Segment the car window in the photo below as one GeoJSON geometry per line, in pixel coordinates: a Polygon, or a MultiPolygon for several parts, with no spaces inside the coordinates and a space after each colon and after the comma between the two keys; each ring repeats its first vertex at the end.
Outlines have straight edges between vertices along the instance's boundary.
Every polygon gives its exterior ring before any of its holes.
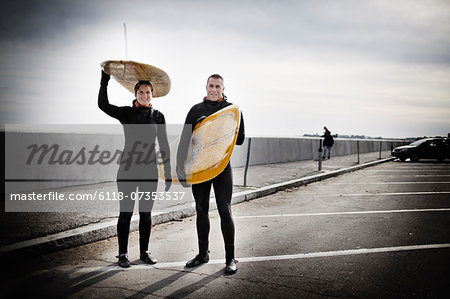
{"type": "Polygon", "coordinates": [[[416,141],[415,141],[410,144],[412,146],[417,146],[427,141],[426,139],[421,139],[416,141]]]}

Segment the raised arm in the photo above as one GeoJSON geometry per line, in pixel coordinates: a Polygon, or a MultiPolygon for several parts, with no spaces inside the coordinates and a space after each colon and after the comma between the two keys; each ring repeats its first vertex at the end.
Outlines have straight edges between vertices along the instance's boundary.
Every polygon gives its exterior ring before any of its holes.
{"type": "Polygon", "coordinates": [[[102,70],[102,73],[100,89],[98,97],[98,107],[107,114],[112,117],[120,120],[121,118],[121,109],[118,107],[109,103],[108,97],[107,90],[108,83],[110,79],[110,75],[109,75],[102,70]]]}

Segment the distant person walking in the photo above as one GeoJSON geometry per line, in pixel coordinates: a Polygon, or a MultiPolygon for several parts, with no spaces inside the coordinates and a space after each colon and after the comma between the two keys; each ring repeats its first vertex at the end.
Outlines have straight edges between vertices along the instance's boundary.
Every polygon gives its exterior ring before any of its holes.
{"type": "Polygon", "coordinates": [[[332,134],[331,136],[331,132],[326,128],[328,127],[324,127],[324,129],[325,131],[323,136],[321,137],[324,137],[323,146],[324,149],[322,158],[325,159],[325,158],[330,159],[331,149],[334,144],[334,140],[332,134]]]}

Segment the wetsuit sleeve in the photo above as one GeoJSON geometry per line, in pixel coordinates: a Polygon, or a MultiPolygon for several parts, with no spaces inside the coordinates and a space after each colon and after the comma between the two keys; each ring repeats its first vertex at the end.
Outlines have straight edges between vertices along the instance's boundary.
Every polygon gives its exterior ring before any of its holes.
{"type": "Polygon", "coordinates": [[[171,179],[171,175],[170,154],[170,148],[167,135],[166,124],[165,119],[163,114],[161,112],[161,119],[158,125],[157,134],[158,142],[162,160],[163,162],[164,168],[164,172],[166,181],[171,179]]]}
{"type": "Polygon", "coordinates": [[[184,127],[183,128],[181,135],[177,153],[177,169],[179,168],[184,170],[184,164],[186,160],[189,147],[189,145],[192,133],[195,123],[196,119],[196,115],[194,107],[193,106],[189,112],[186,118],[184,127]]]}
{"type": "Polygon", "coordinates": [[[108,98],[107,89],[108,83],[110,79],[110,75],[106,74],[102,69],[102,75],[99,94],[98,97],[98,107],[104,112],[110,116],[119,120],[119,122],[122,118],[122,110],[121,108],[114,105],[110,104],[108,98]]]}
{"type": "Polygon", "coordinates": [[[244,143],[245,137],[245,131],[244,120],[242,112],[241,111],[241,116],[239,129],[237,139],[236,141],[236,145],[242,145],[244,143]]]}

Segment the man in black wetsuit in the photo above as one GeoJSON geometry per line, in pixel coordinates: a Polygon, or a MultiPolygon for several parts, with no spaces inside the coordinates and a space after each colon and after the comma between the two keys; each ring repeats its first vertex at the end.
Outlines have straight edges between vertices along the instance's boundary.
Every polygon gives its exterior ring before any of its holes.
{"type": "MultiPolygon", "coordinates": [[[[234,258],[234,242],[235,230],[231,210],[231,202],[233,186],[231,165],[229,163],[220,174],[211,180],[201,183],[192,185],[192,190],[196,205],[197,218],[196,223],[199,252],[194,258],[186,263],[186,267],[194,267],[209,261],[209,233],[210,229],[209,216],[209,203],[211,187],[213,185],[218,210],[221,221],[221,228],[225,246],[226,267],[225,274],[234,274],[237,270],[236,261],[234,258]]],[[[232,104],[228,102],[226,96],[223,94],[224,88],[223,78],[219,75],[215,74],[208,77],[206,88],[207,94],[201,103],[194,105],[189,112],[186,118],[185,124],[193,126],[185,126],[180,141],[180,145],[177,154],[177,173],[183,184],[183,178],[185,178],[185,163],[191,135],[196,123],[208,116],[232,104]]],[[[244,121],[241,113],[241,120],[236,144],[239,145],[243,144],[245,138],[244,121]]]]}
{"type": "Polygon", "coordinates": [[[166,178],[166,186],[165,191],[169,190],[171,184],[170,157],[170,150],[166,130],[166,122],[163,114],[152,107],[150,101],[152,97],[153,87],[149,81],[139,81],[134,88],[136,97],[131,106],[118,107],[109,103],[107,92],[107,88],[110,76],[102,71],[101,87],[99,92],[98,103],[99,108],[110,116],[119,120],[123,126],[125,138],[125,144],[117,176],[118,198],[120,198],[120,212],[117,226],[119,250],[118,263],[121,267],[130,267],[127,253],[130,224],[134,208],[134,202],[140,199],[139,204],[139,229],[140,259],[146,263],[153,264],[157,262],[148,251],[151,228],[151,212],[154,200],[144,200],[146,194],[150,195],[157,190],[158,176],[155,147],[155,141],[157,137],[162,159],[164,163],[164,170],[166,178]],[[142,198],[139,194],[145,194],[142,198]]]}

